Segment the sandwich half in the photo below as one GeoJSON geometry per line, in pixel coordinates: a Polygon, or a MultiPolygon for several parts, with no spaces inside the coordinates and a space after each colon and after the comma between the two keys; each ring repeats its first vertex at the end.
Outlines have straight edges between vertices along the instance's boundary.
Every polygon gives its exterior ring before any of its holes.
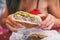
{"type": "Polygon", "coordinates": [[[39,16],[28,13],[28,12],[19,11],[15,13],[12,18],[13,20],[20,23],[21,24],[22,24],[27,27],[32,27],[36,26],[40,23],[41,23],[42,20],[41,19],[39,16]]]}

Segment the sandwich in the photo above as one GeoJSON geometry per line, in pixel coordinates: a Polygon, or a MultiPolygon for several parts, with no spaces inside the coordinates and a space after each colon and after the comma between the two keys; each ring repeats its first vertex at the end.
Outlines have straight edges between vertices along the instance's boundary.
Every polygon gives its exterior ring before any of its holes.
{"type": "Polygon", "coordinates": [[[41,24],[41,18],[39,16],[31,14],[27,12],[21,11],[19,11],[15,13],[12,18],[15,22],[18,22],[23,25],[27,27],[32,27],[37,26],[40,22],[41,24]]]}

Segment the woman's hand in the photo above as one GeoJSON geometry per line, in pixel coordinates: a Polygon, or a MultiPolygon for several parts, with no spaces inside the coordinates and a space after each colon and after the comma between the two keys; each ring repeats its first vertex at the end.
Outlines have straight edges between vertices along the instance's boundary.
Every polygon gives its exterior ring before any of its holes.
{"type": "Polygon", "coordinates": [[[16,31],[21,30],[19,29],[24,27],[19,23],[17,22],[14,22],[14,20],[12,20],[12,17],[14,14],[10,15],[9,15],[6,21],[6,24],[9,29],[13,32],[18,32],[16,31]]]}
{"type": "Polygon", "coordinates": [[[42,27],[41,28],[45,30],[50,30],[53,26],[55,21],[55,17],[50,14],[48,14],[48,15],[44,21],[42,23],[42,27]]]}
{"type": "Polygon", "coordinates": [[[42,21],[42,24],[40,28],[44,30],[50,30],[53,26],[55,21],[55,17],[50,14],[45,15],[47,14],[45,14],[39,17],[43,18],[45,19],[42,21]],[[44,17],[45,17],[46,18],[44,18],[44,17]]]}

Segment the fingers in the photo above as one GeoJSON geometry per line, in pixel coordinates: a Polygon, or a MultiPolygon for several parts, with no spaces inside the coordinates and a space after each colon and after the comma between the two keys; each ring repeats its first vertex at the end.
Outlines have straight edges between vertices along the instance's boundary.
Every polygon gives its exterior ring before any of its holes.
{"type": "Polygon", "coordinates": [[[12,19],[12,16],[15,14],[10,14],[12,15],[9,15],[7,19],[7,23],[9,23],[11,25],[19,27],[23,27],[22,26],[20,23],[16,22],[12,19]]]}
{"type": "Polygon", "coordinates": [[[54,16],[50,15],[50,19],[46,25],[47,26],[54,24],[55,20],[54,16]]]}
{"type": "Polygon", "coordinates": [[[13,24],[13,21],[7,20],[6,19],[6,24],[8,24],[12,26],[13,27],[17,26],[13,24]]]}
{"type": "Polygon", "coordinates": [[[47,17],[42,23],[42,28],[43,28],[49,25],[49,22],[51,22],[51,19],[48,15],[47,17]]]}
{"type": "Polygon", "coordinates": [[[23,28],[24,26],[21,24],[17,22],[11,22],[19,28],[23,28]]]}
{"type": "Polygon", "coordinates": [[[16,25],[12,25],[12,23],[8,21],[8,23],[6,23],[7,27],[13,32],[16,32],[20,30],[20,28],[16,28],[17,26],[16,25]],[[16,27],[15,28],[15,26],[16,26],[16,27]]]}
{"type": "Polygon", "coordinates": [[[7,20],[7,22],[6,20],[7,24],[11,25],[12,27],[19,28],[23,28],[23,25],[17,22],[7,20]]]}
{"type": "Polygon", "coordinates": [[[17,30],[13,28],[10,24],[6,23],[8,24],[6,24],[9,29],[13,32],[17,32],[17,30]]]}
{"type": "Polygon", "coordinates": [[[41,14],[37,15],[40,16],[43,22],[45,20],[48,15],[47,13],[45,14],[41,14]]]}
{"type": "Polygon", "coordinates": [[[17,32],[21,27],[22,29],[22,25],[20,23],[16,22],[15,22],[11,19],[13,15],[14,14],[10,15],[9,15],[6,21],[6,24],[9,29],[14,32],[17,32]]]}
{"type": "Polygon", "coordinates": [[[40,29],[46,30],[50,30],[54,24],[53,22],[51,25],[50,23],[50,25],[43,28],[40,29]]]}
{"type": "Polygon", "coordinates": [[[13,15],[14,14],[10,15],[9,15],[6,21],[6,23],[10,24],[11,26],[15,25],[12,23],[15,22],[11,19],[13,15]]]}
{"type": "Polygon", "coordinates": [[[50,15],[46,18],[47,19],[43,21],[42,26],[41,28],[45,30],[49,30],[53,27],[55,20],[55,18],[51,15],[50,15]]]}

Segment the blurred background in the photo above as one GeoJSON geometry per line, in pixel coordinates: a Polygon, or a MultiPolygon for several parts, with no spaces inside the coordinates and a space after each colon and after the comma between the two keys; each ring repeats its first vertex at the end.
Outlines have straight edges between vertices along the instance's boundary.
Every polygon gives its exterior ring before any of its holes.
{"type": "Polygon", "coordinates": [[[0,0],[0,19],[3,13],[3,11],[6,6],[6,0],[0,0]]]}
{"type": "MultiPolygon", "coordinates": [[[[9,40],[9,39],[11,32],[7,29],[2,27],[0,23],[0,40],[9,40]]],[[[2,15],[6,6],[6,0],[0,0],[0,20],[2,17],[2,15]]]]}

